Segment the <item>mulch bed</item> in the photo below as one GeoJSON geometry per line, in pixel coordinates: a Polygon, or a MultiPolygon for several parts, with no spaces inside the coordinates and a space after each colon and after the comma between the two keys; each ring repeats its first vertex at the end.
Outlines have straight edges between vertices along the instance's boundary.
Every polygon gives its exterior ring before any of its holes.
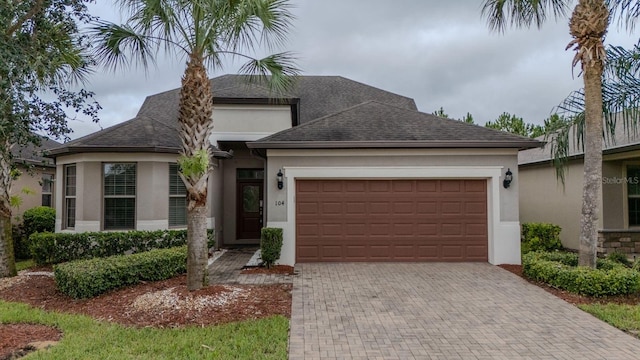
{"type": "MultiPolygon", "coordinates": [[[[209,326],[279,315],[290,317],[292,284],[262,285],[240,285],[234,284],[214,285],[195,291],[187,291],[186,286],[186,274],[168,280],[144,283],[110,292],[91,299],[75,300],[63,294],[56,289],[53,277],[47,276],[22,276],[16,278],[0,279],[0,299],[7,301],[20,302],[49,311],[87,315],[99,320],[117,323],[127,326],[142,327],[171,328],[189,326],[209,326]]],[[[61,334],[59,330],[38,325],[22,324],[0,325],[0,360],[17,358],[26,354],[24,348],[33,341],[60,340],[61,334]],[[24,331],[15,331],[5,328],[11,326],[24,331]]],[[[280,267],[266,272],[282,274],[285,269],[280,267]]],[[[37,271],[51,271],[46,268],[42,268],[37,271]]]]}

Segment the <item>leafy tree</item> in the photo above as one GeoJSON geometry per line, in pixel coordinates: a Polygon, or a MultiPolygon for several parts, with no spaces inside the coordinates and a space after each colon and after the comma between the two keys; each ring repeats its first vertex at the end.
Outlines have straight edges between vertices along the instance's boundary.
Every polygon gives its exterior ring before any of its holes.
{"type": "Polygon", "coordinates": [[[90,58],[86,55],[87,45],[86,39],[80,35],[78,24],[90,20],[85,4],[90,0],[40,0],[18,1],[0,1],[0,21],[2,25],[0,32],[0,277],[12,276],[16,274],[11,231],[11,187],[14,176],[12,148],[29,144],[39,145],[41,138],[35,132],[45,132],[54,137],[64,136],[71,131],[67,124],[69,119],[67,112],[81,112],[94,118],[99,106],[91,101],[92,93],[84,90],[74,91],[68,86],[84,80],[89,71],[90,58]]]}
{"type": "MultiPolygon", "coordinates": [[[[573,38],[566,48],[576,50],[572,66],[580,64],[584,85],[585,110],[584,115],[584,174],[581,222],[579,265],[595,268],[596,262],[596,251],[598,232],[598,204],[602,196],[602,175],[603,87],[602,79],[606,54],[604,44],[604,38],[609,26],[610,14],[617,15],[623,21],[632,26],[640,13],[640,5],[638,1],[626,0],[579,0],[575,6],[569,20],[569,31],[573,38]]],[[[488,19],[490,29],[504,31],[508,24],[518,27],[535,25],[540,28],[550,14],[556,17],[565,16],[571,2],[564,0],[484,0],[482,12],[488,19]]]]}
{"type": "Polygon", "coordinates": [[[289,53],[279,53],[257,60],[240,51],[254,49],[262,44],[270,46],[282,44],[286,37],[292,18],[288,0],[117,0],[128,16],[126,23],[121,25],[104,22],[98,23],[93,32],[99,47],[96,55],[108,66],[115,68],[129,64],[127,53],[146,68],[160,50],[174,56],[183,56],[187,61],[180,92],[179,111],[180,137],[182,141],[180,175],[186,186],[188,194],[187,217],[188,244],[187,289],[196,290],[207,284],[207,247],[206,216],[207,182],[211,168],[209,161],[211,154],[209,138],[213,127],[213,93],[206,69],[219,67],[221,57],[225,55],[250,59],[239,72],[259,75],[249,79],[265,81],[275,93],[284,92],[298,72],[289,53]]]}
{"type": "Polygon", "coordinates": [[[504,112],[494,121],[490,121],[485,124],[485,127],[503,131],[522,136],[535,138],[544,134],[544,130],[541,126],[527,123],[520,117],[504,112]]]}
{"type": "Polygon", "coordinates": [[[467,113],[462,119],[458,119],[461,121],[470,124],[475,124],[473,117],[468,111],[467,113]]]}

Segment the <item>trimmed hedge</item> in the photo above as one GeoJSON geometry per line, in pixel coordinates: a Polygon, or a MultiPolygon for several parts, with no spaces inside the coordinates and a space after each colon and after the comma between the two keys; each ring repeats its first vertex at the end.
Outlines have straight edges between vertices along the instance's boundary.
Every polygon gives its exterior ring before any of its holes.
{"type": "Polygon", "coordinates": [[[559,236],[562,228],[560,226],[548,223],[524,223],[521,225],[522,231],[522,252],[527,253],[531,251],[547,251],[562,250],[562,245],[559,236]]]}
{"type": "Polygon", "coordinates": [[[634,294],[640,291],[640,272],[630,269],[619,263],[606,259],[598,259],[597,269],[593,269],[577,266],[578,260],[578,255],[573,253],[557,252],[530,252],[522,256],[523,274],[529,278],[546,283],[552,286],[583,295],[598,297],[606,296],[634,294]]]}
{"type": "Polygon", "coordinates": [[[283,230],[280,228],[261,228],[261,258],[267,267],[268,269],[280,258],[282,245],[283,245],[283,230]]]}
{"type": "Polygon", "coordinates": [[[51,232],[55,231],[55,220],[56,214],[55,209],[45,206],[38,206],[25,211],[22,216],[23,220],[24,232],[27,237],[36,232],[51,232]]]}
{"type": "MultiPolygon", "coordinates": [[[[30,252],[37,265],[54,264],[75,260],[126,254],[138,253],[156,249],[168,248],[185,245],[187,240],[187,230],[160,230],[156,231],[101,232],[69,233],[37,233],[30,236],[30,252]]],[[[208,244],[211,248],[215,242],[213,230],[208,230],[208,244]]]]}
{"type": "Polygon", "coordinates": [[[60,291],[73,298],[77,299],[94,297],[107,291],[138,283],[142,281],[156,281],[170,278],[186,272],[186,265],[187,253],[186,246],[167,249],[160,249],[129,255],[122,255],[86,260],[79,260],[54,266],[54,276],[57,287],[60,291]]]}

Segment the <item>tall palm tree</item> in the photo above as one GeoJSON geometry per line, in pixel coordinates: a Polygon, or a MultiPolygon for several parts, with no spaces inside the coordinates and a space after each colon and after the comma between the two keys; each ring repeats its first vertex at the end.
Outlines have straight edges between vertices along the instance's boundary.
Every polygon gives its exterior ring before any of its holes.
{"type": "MultiPolygon", "coordinates": [[[[584,168],[583,201],[582,203],[579,264],[583,266],[596,267],[596,249],[598,233],[598,205],[602,192],[602,142],[603,120],[602,77],[606,54],[604,44],[604,40],[609,24],[609,3],[604,0],[579,0],[569,20],[569,31],[573,38],[566,48],[573,48],[576,52],[573,62],[573,67],[580,63],[584,84],[585,105],[584,168]]],[[[514,26],[530,26],[534,24],[539,27],[543,24],[549,14],[558,17],[565,16],[570,2],[566,0],[484,0],[482,12],[488,19],[490,29],[503,31],[509,23],[514,26]]],[[[628,13],[628,10],[622,9],[620,11],[628,13]]]]}
{"type": "Polygon", "coordinates": [[[182,55],[186,60],[186,67],[182,80],[178,117],[182,146],[180,164],[180,175],[186,186],[188,194],[187,217],[188,244],[187,275],[187,287],[191,290],[196,290],[207,284],[207,239],[206,235],[207,183],[209,172],[210,144],[209,140],[213,125],[213,97],[211,85],[207,73],[207,67],[215,68],[221,65],[221,56],[228,55],[250,59],[239,71],[249,74],[258,74],[260,79],[267,80],[273,92],[282,92],[287,88],[297,71],[289,53],[278,53],[259,60],[243,54],[241,50],[251,50],[262,44],[269,46],[280,45],[285,39],[293,18],[288,0],[116,0],[123,10],[130,16],[124,25],[100,22],[93,31],[98,43],[97,58],[102,59],[107,66],[116,67],[129,64],[126,52],[146,68],[160,49],[171,55],[182,55]]]}

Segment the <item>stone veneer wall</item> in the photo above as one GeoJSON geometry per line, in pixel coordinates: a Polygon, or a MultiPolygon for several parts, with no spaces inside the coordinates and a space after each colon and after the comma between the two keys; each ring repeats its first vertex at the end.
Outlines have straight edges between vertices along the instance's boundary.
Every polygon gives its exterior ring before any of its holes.
{"type": "Polygon", "coordinates": [[[630,258],[635,258],[640,255],[640,230],[600,230],[599,232],[597,250],[599,255],[606,255],[615,252],[619,252],[625,254],[630,258]]]}

